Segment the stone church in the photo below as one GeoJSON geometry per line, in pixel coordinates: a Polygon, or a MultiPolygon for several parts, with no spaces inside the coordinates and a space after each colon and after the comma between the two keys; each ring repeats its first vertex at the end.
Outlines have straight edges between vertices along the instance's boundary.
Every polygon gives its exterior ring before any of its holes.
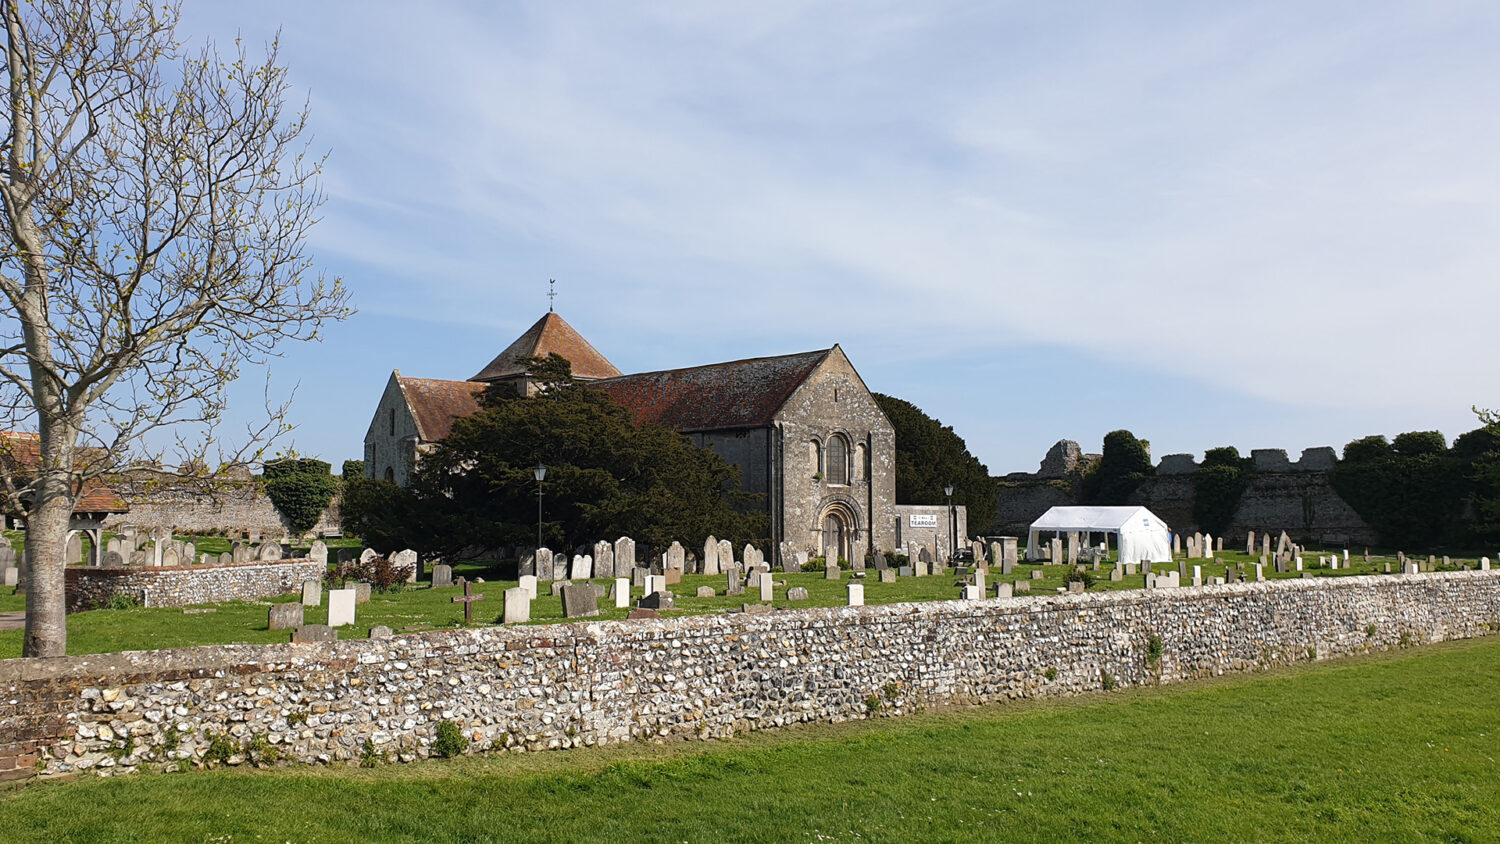
{"type": "Polygon", "coordinates": [[[526,395],[535,390],[518,358],[556,353],[570,361],[574,377],[608,393],[631,413],[637,424],[657,424],[676,430],[739,468],[744,491],[762,494],[770,517],[773,555],[783,541],[811,553],[855,559],[871,548],[895,550],[900,540],[895,494],[895,437],[893,427],[840,347],[625,376],[555,312],[549,312],[467,381],[412,378],[393,371],[364,440],[366,476],[406,484],[423,453],[449,433],[454,419],[478,411],[478,395],[491,383],[512,383],[526,395]]]}

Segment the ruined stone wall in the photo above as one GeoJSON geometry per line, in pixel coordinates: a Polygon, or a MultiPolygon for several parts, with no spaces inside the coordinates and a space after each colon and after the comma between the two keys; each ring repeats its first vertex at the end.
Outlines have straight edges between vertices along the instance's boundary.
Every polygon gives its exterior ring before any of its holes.
{"type": "MultiPolygon", "coordinates": [[[[168,528],[180,534],[237,536],[249,531],[274,538],[287,537],[290,527],[256,480],[227,480],[211,482],[196,480],[175,480],[169,474],[158,477],[112,480],[112,488],[130,507],[129,512],[107,516],[104,524],[108,531],[131,529],[148,532],[156,528],[168,528]]],[[[339,495],[335,497],[312,530],[314,536],[339,529],[339,495]]]]}
{"type": "Polygon", "coordinates": [[[321,580],[328,566],[308,559],[295,559],[270,562],[256,561],[238,564],[201,564],[189,566],[109,569],[92,567],[69,567],[65,570],[67,607],[70,612],[108,605],[114,595],[125,595],[148,607],[175,607],[231,600],[258,600],[299,590],[306,579],[321,580]]]}
{"type": "MultiPolygon", "coordinates": [[[[1297,462],[1289,460],[1285,449],[1260,449],[1252,452],[1254,471],[1225,536],[1227,546],[1242,547],[1248,531],[1280,533],[1284,529],[1296,543],[1327,547],[1372,545],[1378,540],[1374,530],[1334,490],[1331,480],[1337,457],[1332,447],[1306,448],[1297,462]]],[[[1024,536],[1029,525],[1053,506],[1079,505],[1073,486],[1042,471],[1035,474],[1014,473],[999,479],[997,514],[988,531],[992,534],[1024,536]]],[[[1199,467],[1192,455],[1176,454],[1163,456],[1155,476],[1144,483],[1131,497],[1129,503],[1148,507],[1179,534],[1191,534],[1202,529],[1193,516],[1193,477],[1199,467]]],[[[1066,441],[1054,446],[1047,459],[1054,462],[1065,445],[1072,445],[1066,441]]]]}
{"type": "Polygon", "coordinates": [[[478,750],[506,747],[545,750],[671,737],[706,739],[803,722],[826,722],[911,713],[915,707],[1058,696],[1158,683],[1481,635],[1500,629],[1499,571],[1287,580],[1190,588],[702,616],[654,621],[621,621],[440,631],[324,644],[226,646],[0,662],[0,776],[100,769],[134,771],[143,763],[179,765],[203,758],[210,733],[229,735],[238,746],[259,738],[294,763],[358,762],[364,742],[402,762],[428,756],[438,722],[454,720],[478,750]],[[175,750],[164,745],[169,729],[181,738],[175,750]],[[1149,656],[1153,636],[1161,641],[1160,659],[1149,656]]]}

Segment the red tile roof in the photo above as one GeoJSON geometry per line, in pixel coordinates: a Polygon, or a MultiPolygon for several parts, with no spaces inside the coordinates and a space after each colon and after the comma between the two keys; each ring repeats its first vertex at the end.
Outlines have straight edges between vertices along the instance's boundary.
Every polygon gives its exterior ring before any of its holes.
{"type": "Polygon", "coordinates": [[[454,419],[475,413],[479,408],[478,397],[488,385],[472,381],[456,381],[415,378],[397,375],[398,383],[414,416],[420,441],[433,442],[445,438],[451,430],[454,419]]]}
{"type": "MultiPolygon", "coordinates": [[[[39,435],[30,433],[6,431],[0,433],[0,460],[5,462],[7,470],[21,483],[29,482],[41,464],[39,435]]],[[[81,492],[77,494],[74,505],[74,513],[123,513],[129,510],[128,505],[120,499],[113,489],[96,479],[84,481],[81,492]]]]}
{"type": "Polygon", "coordinates": [[[588,380],[611,378],[621,375],[620,371],[556,313],[549,312],[524,333],[470,380],[478,382],[486,382],[525,374],[525,368],[516,362],[517,357],[528,356],[546,357],[549,353],[555,353],[571,362],[573,377],[588,380]]]}
{"type": "Polygon", "coordinates": [[[636,424],[658,424],[683,432],[769,425],[797,388],[830,353],[832,349],[775,357],[759,358],[681,369],[628,375],[596,382],[590,385],[605,392],[632,412],[636,424]]]}

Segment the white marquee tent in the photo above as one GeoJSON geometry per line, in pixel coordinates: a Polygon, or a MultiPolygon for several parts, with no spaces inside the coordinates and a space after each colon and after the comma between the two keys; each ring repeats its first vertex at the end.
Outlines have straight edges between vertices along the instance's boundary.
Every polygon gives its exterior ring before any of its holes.
{"type": "Polygon", "coordinates": [[[1058,506],[1051,508],[1029,527],[1027,559],[1040,559],[1039,538],[1040,533],[1054,533],[1064,537],[1069,532],[1115,534],[1118,538],[1119,559],[1122,563],[1171,562],[1170,528],[1160,518],[1143,506],[1058,506]]]}

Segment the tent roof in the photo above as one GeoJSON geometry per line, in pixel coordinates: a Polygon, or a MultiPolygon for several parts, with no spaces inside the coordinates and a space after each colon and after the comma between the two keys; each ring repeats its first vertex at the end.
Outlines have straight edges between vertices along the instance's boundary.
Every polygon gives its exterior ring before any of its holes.
{"type": "Polygon", "coordinates": [[[1167,524],[1144,506],[1054,506],[1029,526],[1031,530],[1066,531],[1070,530],[1109,531],[1117,532],[1127,525],[1146,517],[1166,530],[1167,524]]]}

